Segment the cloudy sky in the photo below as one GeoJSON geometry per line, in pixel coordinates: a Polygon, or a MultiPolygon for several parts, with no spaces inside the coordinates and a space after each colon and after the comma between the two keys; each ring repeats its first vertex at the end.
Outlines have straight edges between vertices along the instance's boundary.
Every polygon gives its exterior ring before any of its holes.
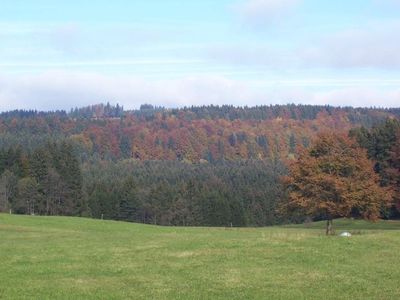
{"type": "Polygon", "coordinates": [[[108,101],[121,104],[128,108],[135,108],[144,103],[173,107],[188,105],[218,104],[250,105],[295,103],[391,107],[400,106],[400,0],[200,0],[74,0],[64,1],[42,0],[0,0],[0,111],[19,108],[44,110],[65,109],[108,101]]]}

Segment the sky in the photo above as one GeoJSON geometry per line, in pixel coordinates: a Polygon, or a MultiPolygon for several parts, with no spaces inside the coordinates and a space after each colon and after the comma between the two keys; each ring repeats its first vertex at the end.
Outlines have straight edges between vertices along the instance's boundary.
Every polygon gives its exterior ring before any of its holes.
{"type": "Polygon", "coordinates": [[[400,0],[168,0],[74,0],[64,1],[42,0],[0,0],[0,111],[19,109],[51,110],[85,106],[102,102],[118,103],[128,109],[138,108],[143,103],[171,107],[214,104],[228,104],[243,106],[296,103],[343,106],[382,107],[400,107],[400,0]]]}

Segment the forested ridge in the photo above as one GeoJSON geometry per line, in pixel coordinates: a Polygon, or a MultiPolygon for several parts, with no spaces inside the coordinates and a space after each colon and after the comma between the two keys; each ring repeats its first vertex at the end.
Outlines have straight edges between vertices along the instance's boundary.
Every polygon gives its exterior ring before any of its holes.
{"type": "MultiPolygon", "coordinates": [[[[280,178],[287,173],[286,163],[295,159],[300,148],[308,148],[318,133],[330,131],[347,133],[368,151],[369,158],[376,162],[375,169],[380,176],[382,186],[391,186],[398,191],[399,179],[399,123],[400,109],[360,108],[301,105],[281,105],[252,107],[208,106],[171,109],[144,104],[139,110],[127,111],[120,105],[100,104],[68,111],[43,112],[18,110],[0,113],[0,210],[21,213],[51,215],[75,215],[167,225],[252,226],[261,226],[305,219],[302,215],[281,216],[276,209],[285,194],[280,178]]],[[[385,217],[397,217],[395,205],[385,213],[385,217]]]]}
{"type": "Polygon", "coordinates": [[[3,112],[0,117],[1,146],[4,148],[21,144],[30,151],[50,140],[55,141],[67,139],[77,147],[81,160],[96,159],[116,160],[130,158],[141,160],[186,160],[192,162],[203,160],[212,161],[220,160],[261,159],[272,157],[286,158],[294,153],[297,145],[308,146],[315,133],[328,130],[347,131],[353,127],[362,126],[369,128],[389,117],[400,117],[400,109],[337,108],[328,106],[286,105],[264,106],[247,108],[228,106],[208,106],[177,109],[167,109],[144,104],[139,110],[126,111],[119,105],[114,106],[107,104],[74,109],[67,113],[63,111],[49,112],[23,111],[3,112]]]}

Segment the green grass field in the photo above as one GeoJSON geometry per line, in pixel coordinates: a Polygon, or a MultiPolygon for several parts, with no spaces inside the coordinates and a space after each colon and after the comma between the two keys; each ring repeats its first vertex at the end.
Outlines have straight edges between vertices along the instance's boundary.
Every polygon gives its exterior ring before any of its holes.
{"type": "Polygon", "coordinates": [[[315,223],[303,226],[288,226],[253,229],[195,228],[160,227],[128,223],[85,219],[81,218],[16,216],[0,214],[0,299],[400,299],[400,222],[381,222],[374,224],[344,220],[335,221],[336,232],[345,229],[358,233],[349,238],[324,236],[324,223],[315,223]]]}

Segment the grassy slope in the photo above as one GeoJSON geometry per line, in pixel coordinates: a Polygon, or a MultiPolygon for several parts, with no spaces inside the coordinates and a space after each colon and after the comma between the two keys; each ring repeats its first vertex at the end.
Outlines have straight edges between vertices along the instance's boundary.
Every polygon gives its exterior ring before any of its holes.
{"type": "Polygon", "coordinates": [[[0,298],[11,299],[122,299],[300,299],[400,299],[400,269],[398,264],[400,244],[400,222],[371,224],[360,222],[338,221],[335,225],[351,230],[361,230],[362,234],[350,238],[324,237],[323,232],[324,223],[317,223],[305,228],[298,226],[255,229],[173,228],[159,227],[127,223],[76,218],[12,216],[2,214],[0,218],[0,298]]]}

